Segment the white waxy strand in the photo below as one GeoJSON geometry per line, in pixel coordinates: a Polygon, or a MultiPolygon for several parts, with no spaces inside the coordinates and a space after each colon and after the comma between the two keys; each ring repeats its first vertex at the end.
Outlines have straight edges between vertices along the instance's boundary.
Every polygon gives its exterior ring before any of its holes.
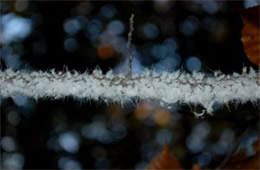
{"type": "Polygon", "coordinates": [[[222,104],[227,104],[233,101],[244,103],[248,101],[255,102],[260,99],[260,75],[251,68],[247,74],[245,67],[242,74],[234,73],[231,75],[225,75],[219,72],[214,73],[214,77],[208,77],[204,74],[195,72],[191,74],[183,73],[180,70],[173,73],[166,73],[159,74],[153,71],[147,70],[140,74],[133,74],[131,79],[122,74],[117,75],[113,74],[112,70],[103,75],[101,70],[95,69],[92,74],[85,73],[81,74],[75,71],[69,72],[56,72],[53,69],[46,73],[41,71],[28,73],[14,72],[12,70],[0,71],[0,95],[4,97],[12,97],[19,94],[34,98],[50,98],[59,99],[68,96],[83,98],[88,98],[98,100],[108,100],[116,102],[124,102],[136,97],[142,99],[156,99],[164,103],[169,104],[179,102],[181,103],[200,104],[205,107],[206,111],[210,114],[213,110],[212,106],[216,102],[222,104]]]}

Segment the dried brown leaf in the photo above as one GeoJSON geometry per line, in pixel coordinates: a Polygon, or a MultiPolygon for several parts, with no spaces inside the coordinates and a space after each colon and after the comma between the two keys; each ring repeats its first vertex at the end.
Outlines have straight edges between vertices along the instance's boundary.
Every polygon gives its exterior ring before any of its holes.
{"type": "Polygon", "coordinates": [[[201,168],[200,164],[197,163],[192,166],[192,170],[201,170],[201,168]]]}
{"type": "Polygon", "coordinates": [[[243,43],[245,53],[251,62],[259,66],[260,66],[260,58],[259,54],[260,54],[259,48],[260,44],[260,36],[259,31],[260,33],[259,20],[259,14],[260,6],[256,6],[256,7],[249,8],[245,10],[241,10],[239,11],[243,21],[244,27],[243,25],[242,33],[242,37],[241,39],[243,43]]]}
{"type": "Polygon", "coordinates": [[[259,139],[255,141],[252,145],[253,148],[255,152],[259,152],[260,150],[259,151],[260,143],[260,138],[257,138],[259,139]]]}
{"type": "Polygon", "coordinates": [[[176,159],[170,152],[167,143],[160,152],[160,153],[155,156],[154,158],[149,164],[146,168],[147,169],[183,169],[180,164],[176,159]]]}
{"type": "Polygon", "coordinates": [[[249,157],[246,157],[246,159],[243,159],[239,161],[232,161],[225,166],[224,169],[258,169],[260,168],[259,165],[260,164],[259,160],[260,156],[259,158],[259,152],[254,155],[249,157]]]}
{"type": "Polygon", "coordinates": [[[258,138],[258,140],[251,145],[256,153],[252,156],[247,156],[245,152],[243,151],[241,151],[233,156],[231,158],[224,168],[225,169],[259,169],[260,167],[260,158],[259,146],[260,142],[258,138]]]}

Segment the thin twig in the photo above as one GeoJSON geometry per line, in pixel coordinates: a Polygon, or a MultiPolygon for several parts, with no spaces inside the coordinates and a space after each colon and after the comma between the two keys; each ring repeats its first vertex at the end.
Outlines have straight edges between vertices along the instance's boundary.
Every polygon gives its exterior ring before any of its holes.
{"type": "Polygon", "coordinates": [[[220,164],[216,169],[217,170],[219,170],[223,168],[231,158],[232,156],[237,150],[244,138],[246,137],[252,126],[250,124],[243,132],[232,146],[228,152],[226,156],[220,164]]]}
{"type": "Polygon", "coordinates": [[[132,77],[132,65],[133,55],[131,49],[132,34],[134,30],[133,23],[134,25],[134,14],[131,14],[131,16],[129,20],[130,20],[129,24],[130,28],[128,35],[128,41],[127,46],[129,58],[128,73],[127,75],[129,79],[130,78],[132,77]]]}

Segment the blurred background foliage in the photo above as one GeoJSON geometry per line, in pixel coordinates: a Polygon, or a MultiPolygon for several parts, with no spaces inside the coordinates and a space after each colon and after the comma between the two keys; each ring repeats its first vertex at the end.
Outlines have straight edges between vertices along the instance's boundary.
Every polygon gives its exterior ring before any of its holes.
{"type": "MultiPolygon", "coordinates": [[[[208,76],[212,76],[212,71],[219,70],[225,73],[240,72],[245,65],[258,69],[246,58],[241,41],[242,20],[235,10],[241,8],[246,8],[258,4],[258,0],[230,1],[207,1],[203,0],[183,1],[158,0],[150,1],[35,1],[17,0],[15,1],[0,1],[0,8],[1,12],[0,49],[1,70],[10,68],[24,72],[29,72],[33,70],[48,70],[54,68],[58,70],[76,70],[80,72],[91,71],[98,66],[105,73],[111,68],[115,74],[127,72],[127,51],[126,46],[130,15],[134,12],[135,16],[132,50],[134,54],[133,65],[133,72],[140,73],[146,68],[153,69],[159,73],[166,71],[172,72],[178,69],[182,69],[188,72],[198,71],[205,72],[208,76]]],[[[43,99],[36,101],[25,96],[19,95],[12,98],[0,98],[1,112],[1,168],[8,169],[49,169],[95,169],[126,168],[137,169],[144,168],[158,152],[164,144],[168,143],[171,151],[182,164],[184,168],[190,168],[196,161],[203,167],[216,167],[223,159],[233,143],[250,124],[254,126],[240,146],[246,148],[249,155],[253,152],[250,146],[258,137],[258,122],[259,118],[258,109],[250,103],[225,106],[221,106],[216,103],[214,116],[207,116],[203,119],[196,119],[193,115],[193,111],[201,111],[200,106],[174,104],[162,107],[158,101],[151,100],[141,101],[136,100],[122,105],[115,103],[107,104],[86,99],[80,99],[69,97],[62,100],[49,100],[43,99]]]]}

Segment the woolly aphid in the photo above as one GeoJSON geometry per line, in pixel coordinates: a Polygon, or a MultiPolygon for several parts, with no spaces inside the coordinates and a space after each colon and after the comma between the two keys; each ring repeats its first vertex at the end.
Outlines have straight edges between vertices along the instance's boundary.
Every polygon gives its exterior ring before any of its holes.
{"type": "MultiPolygon", "coordinates": [[[[68,96],[72,96],[78,98],[86,98],[93,99],[98,101],[102,100],[106,102],[116,102],[123,103],[136,98],[143,100],[150,99],[154,99],[159,101],[163,104],[170,104],[178,102],[188,104],[202,105],[209,114],[213,113],[213,103],[226,104],[233,101],[244,103],[249,101],[255,103],[260,99],[260,76],[251,67],[248,73],[246,68],[244,68],[242,74],[234,73],[231,75],[225,75],[219,72],[215,72],[213,77],[208,77],[204,74],[195,72],[190,75],[181,71],[177,71],[172,73],[166,72],[159,74],[154,71],[147,70],[140,74],[133,74],[131,80],[125,74],[113,74],[112,70],[105,74],[99,69],[95,69],[91,74],[87,72],[81,74],[75,71],[57,72],[54,70],[47,72],[38,71],[40,72],[23,73],[19,71],[15,72],[9,69],[5,71],[0,71],[0,95],[4,97],[13,97],[17,95],[24,95],[35,99],[44,98],[62,99],[68,96]]],[[[203,111],[200,113],[193,113],[198,117],[202,117],[207,112],[203,111]]]]}

